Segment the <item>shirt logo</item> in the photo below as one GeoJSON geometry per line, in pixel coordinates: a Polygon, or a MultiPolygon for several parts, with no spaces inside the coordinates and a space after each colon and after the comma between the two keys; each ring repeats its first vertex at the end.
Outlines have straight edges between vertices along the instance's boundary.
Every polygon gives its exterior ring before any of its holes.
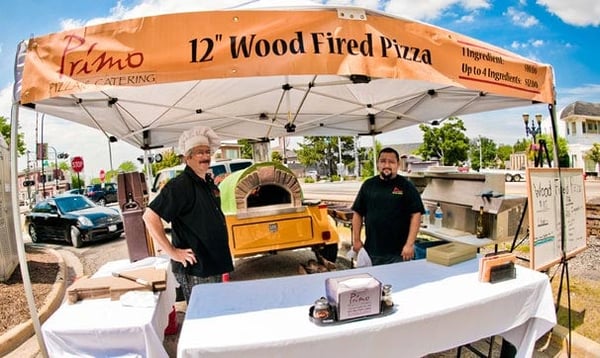
{"type": "Polygon", "coordinates": [[[403,191],[397,187],[394,187],[392,191],[392,194],[395,195],[403,195],[403,191]]]}

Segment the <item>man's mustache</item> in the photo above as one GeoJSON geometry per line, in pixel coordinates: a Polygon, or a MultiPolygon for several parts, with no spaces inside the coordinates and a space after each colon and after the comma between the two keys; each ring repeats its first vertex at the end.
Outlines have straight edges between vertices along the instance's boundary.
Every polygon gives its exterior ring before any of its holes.
{"type": "Polygon", "coordinates": [[[210,160],[202,160],[198,162],[201,164],[210,164],[210,160]]]}

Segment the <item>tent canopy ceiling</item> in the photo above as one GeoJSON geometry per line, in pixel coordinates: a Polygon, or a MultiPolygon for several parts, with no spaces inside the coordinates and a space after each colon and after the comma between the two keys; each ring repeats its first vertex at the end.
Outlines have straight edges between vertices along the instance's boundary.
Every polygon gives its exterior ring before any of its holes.
{"type": "Polygon", "coordinates": [[[318,7],[310,9],[231,10],[162,15],[99,25],[33,38],[19,48],[16,67],[15,100],[40,112],[93,127],[141,148],[175,146],[181,132],[196,124],[212,127],[223,139],[258,139],[294,135],[371,135],[424,123],[439,122],[449,117],[540,103],[555,103],[552,68],[482,42],[429,25],[363,9],[318,7]]]}

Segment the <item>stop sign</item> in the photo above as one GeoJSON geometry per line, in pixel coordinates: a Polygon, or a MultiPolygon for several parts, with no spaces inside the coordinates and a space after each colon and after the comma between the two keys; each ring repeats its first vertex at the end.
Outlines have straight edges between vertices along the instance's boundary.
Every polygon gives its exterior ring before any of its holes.
{"type": "Polygon", "coordinates": [[[99,180],[100,178],[101,182],[104,182],[105,178],[105,174],[106,174],[104,170],[102,168],[99,173],[99,180]]]}
{"type": "Polygon", "coordinates": [[[71,159],[71,164],[72,170],[78,173],[83,171],[84,166],[84,162],[82,157],[78,156],[76,156],[71,159]]]}

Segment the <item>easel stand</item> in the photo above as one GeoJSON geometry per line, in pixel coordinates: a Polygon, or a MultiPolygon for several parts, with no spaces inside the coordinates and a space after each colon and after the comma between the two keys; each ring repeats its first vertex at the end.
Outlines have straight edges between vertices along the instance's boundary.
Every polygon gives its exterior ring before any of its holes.
{"type": "Polygon", "coordinates": [[[572,325],[570,291],[570,284],[568,268],[568,260],[565,253],[563,251],[563,256],[560,263],[561,267],[561,274],[557,296],[556,311],[557,315],[560,307],[560,302],[562,294],[563,282],[566,277],[567,299],[568,330],[567,351],[567,356],[571,358],[571,348],[572,336],[571,338],[572,325]]]}
{"type": "MultiPolygon", "coordinates": [[[[518,237],[522,227],[525,216],[527,212],[528,206],[528,201],[526,200],[524,205],[522,214],[521,214],[519,222],[510,250],[511,253],[520,245],[526,240],[529,238],[529,233],[526,234],[519,243],[517,243],[518,237]]],[[[526,258],[519,258],[525,261],[530,261],[526,258]]]]}
{"type": "Polygon", "coordinates": [[[538,145],[537,150],[535,156],[535,167],[542,167],[543,165],[544,155],[547,162],[548,167],[552,167],[546,142],[543,138],[538,140],[538,145]]]}

